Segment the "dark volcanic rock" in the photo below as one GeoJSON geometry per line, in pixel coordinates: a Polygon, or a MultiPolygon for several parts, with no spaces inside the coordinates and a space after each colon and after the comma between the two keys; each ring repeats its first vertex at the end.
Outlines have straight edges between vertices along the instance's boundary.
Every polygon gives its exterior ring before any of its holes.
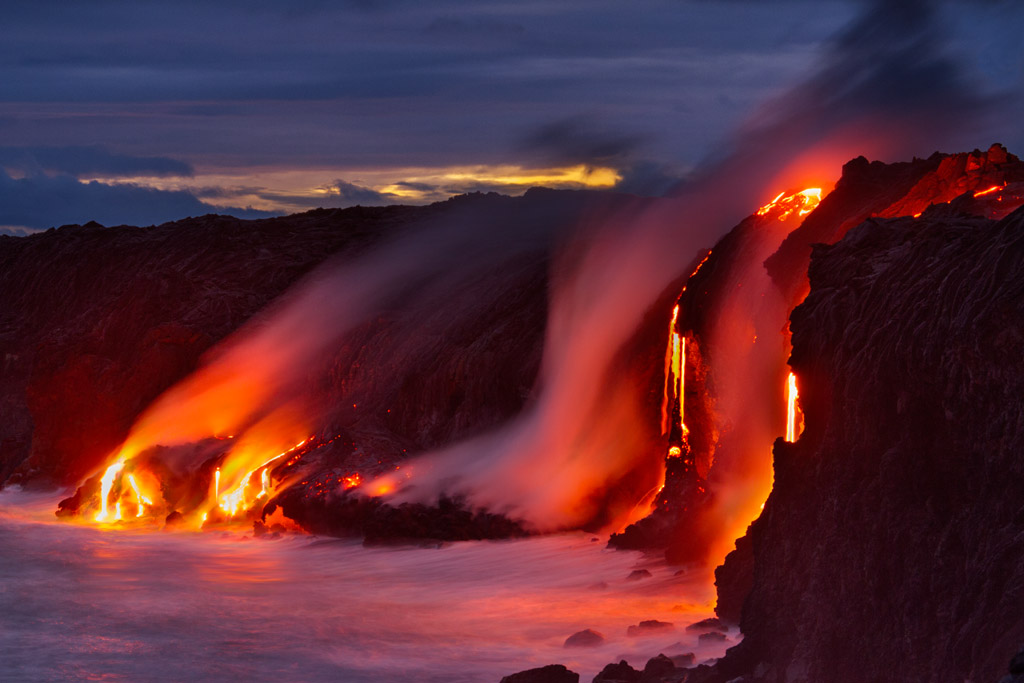
{"type": "Polygon", "coordinates": [[[548,665],[548,666],[527,670],[503,677],[500,683],[579,683],[579,674],[569,670],[563,665],[548,665]]]}
{"type": "Polygon", "coordinates": [[[712,631],[703,633],[698,636],[698,641],[700,645],[720,644],[728,641],[728,637],[723,633],[715,631],[712,631]]]}
{"type": "Polygon", "coordinates": [[[568,637],[564,643],[564,647],[569,648],[592,647],[600,646],[606,642],[605,636],[599,632],[590,629],[586,629],[568,637]]]}
{"type": "Polygon", "coordinates": [[[1009,673],[1016,675],[1024,675],[1024,649],[1021,649],[1011,660],[1009,667],[1009,673]]]}
{"type": "Polygon", "coordinates": [[[696,655],[691,652],[668,656],[678,668],[686,668],[693,667],[696,661],[696,655]]]}
{"type": "Polygon", "coordinates": [[[1011,659],[1009,667],[1009,674],[1001,679],[998,683],[1024,683],[1024,650],[1021,650],[1011,659]]]}
{"type": "Polygon", "coordinates": [[[712,617],[691,624],[686,627],[686,631],[690,633],[705,633],[714,631],[721,632],[726,632],[727,628],[724,623],[720,619],[712,617]]]}
{"type": "Polygon", "coordinates": [[[593,683],[636,683],[640,680],[641,672],[630,666],[624,659],[619,662],[606,665],[593,679],[593,683]]]}
{"type": "Polygon", "coordinates": [[[653,577],[650,571],[646,569],[637,569],[639,570],[634,570],[627,576],[626,581],[636,581],[653,577]]]}
{"type": "Polygon", "coordinates": [[[520,524],[503,516],[469,508],[461,499],[441,498],[435,506],[407,503],[396,506],[389,505],[379,498],[369,498],[352,491],[321,495],[311,494],[308,489],[295,487],[288,489],[265,506],[262,514],[269,515],[280,505],[285,515],[312,533],[337,536],[362,536],[366,545],[374,545],[428,541],[451,541],[497,539],[527,536],[527,532],[520,524]]]}
{"type": "Polygon", "coordinates": [[[775,443],[775,487],[758,522],[752,526],[753,587],[742,611],[743,640],[717,667],[726,679],[742,674],[771,683],[897,681],[996,680],[1005,673],[1006,657],[1024,641],[1024,533],[1020,493],[1024,488],[1024,270],[1024,208],[998,222],[958,214],[955,205],[928,209],[920,219],[871,219],[834,246],[816,246],[810,266],[811,294],[792,316],[794,365],[807,425],[797,443],[775,443]]]}
{"type": "Polygon", "coordinates": [[[655,657],[650,659],[645,666],[640,679],[640,683],[659,683],[663,681],[678,680],[676,676],[678,672],[676,665],[671,659],[663,654],[660,654],[655,657]]]}
{"type": "Polygon", "coordinates": [[[650,635],[654,634],[667,632],[676,630],[674,624],[657,620],[645,620],[636,625],[632,625],[627,628],[627,636],[633,637],[650,635]]]}
{"type": "Polygon", "coordinates": [[[736,540],[734,550],[727,554],[722,565],[715,568],[715,583],[718,597],[715,610],[719,618],[733,624],[740,624],[743,604],[753,585],[753,548],[749,530],[745,535],[736,540]]]}

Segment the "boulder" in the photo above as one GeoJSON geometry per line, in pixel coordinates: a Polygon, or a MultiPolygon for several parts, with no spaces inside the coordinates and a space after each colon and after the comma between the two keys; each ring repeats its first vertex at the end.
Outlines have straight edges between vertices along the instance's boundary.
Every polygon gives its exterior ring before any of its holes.
{"type": "Polygon", "coordinates": [[[566,639],[563,646],[569,648],[595,647],[604,644],[606,640],[605,636],[599,632],[589,629],[585,629],[570,636],[566,639]]]}
{"type": "Polygon", "coordinates": [[[579,674],[569,670],[563,665],[550,665],[523,671],[503,677],[499,683],[579,683],[579,674]]]}
{"type": "Polygon", "coordinates": [[[675,627],[673,623],[654,620],[645,620],[636,625],[632,625],[627,628],[627,636],[636,637],[674,631],[675,627]]]}
{"type": "Polygon", "coordinates": [[[593,683],[638,683],[642,674],[643,673],[631,667],[624,659],[618,663],[609,664],[593,679],[593,683]]]}

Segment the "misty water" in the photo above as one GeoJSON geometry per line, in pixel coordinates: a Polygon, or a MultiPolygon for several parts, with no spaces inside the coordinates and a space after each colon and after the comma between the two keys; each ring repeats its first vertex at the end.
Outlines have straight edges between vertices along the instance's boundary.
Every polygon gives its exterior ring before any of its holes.
{"type": "Polygon", "coordinates": [[[297,535],[261,540],[242,533],[107,530],[58,522],[52,515],[54,497],[3,491],[0,502],[0,679],[24,681],[75,680],[132,681],[201,680],[498,682],[503,675],[544,664],[564,663],[588,681],[607,663],[624,658],[639,669],[651,655],[696,652],[698,661],[723,654],[724,646],[698,646],[696,634],[685,632],[685,625],[711,615],[714,597],[708,576],[696,573],[677,576],[675,568],[649,563],[638,553],[606,550],[604,540],[578,533],[504,542],[472,542],[432,547],[366,548],[357,542],[297,535]],[[563,649],[564,638],[587,627],[602,632],[609,641],[593,649],[563,649]],[[627,637],[627,627],[647,618],[673,622],[677,630],[657,636],[627,637]],[[642,566],[652,577],[629,581],[629,573],[642,566]]]}

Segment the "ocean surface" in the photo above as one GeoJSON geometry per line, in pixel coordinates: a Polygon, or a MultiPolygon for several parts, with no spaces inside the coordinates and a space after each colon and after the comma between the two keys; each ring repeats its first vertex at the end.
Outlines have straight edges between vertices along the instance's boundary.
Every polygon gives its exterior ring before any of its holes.
{"type": "Polygon", "coordinates": [[[430,547],[366,548],[357,542],[298,535],[269,539],[238,532],[168,532],[108,529],[58,522],[54,516],[56,496],[0,491],[0,681],[280,681],[497,683],[505,675],[544,664],[564,663],[588,683],[605,664],[624,658],[640,669],[652,655],[696,652],[698,662],[719,655],[738,638],[733,632],[727,645],[697,647],[697,635],[685,632],[685,625],[712,615],[714,592],[706,572],[677,575],[676,568],[651,563],[638,553],[605,550],[605,539],[579,533],[502,542],[472,542],[430,547]],[[587,627],[605,634],[608,642],[594,649],[564,649],[565,638],[587,627]],[[644,637],[627,637],[627,627],[649,618],[674,623],[675,631],[644,637]],[[630,573],[644,567],[652,577],[629,580],[630,573]]]}

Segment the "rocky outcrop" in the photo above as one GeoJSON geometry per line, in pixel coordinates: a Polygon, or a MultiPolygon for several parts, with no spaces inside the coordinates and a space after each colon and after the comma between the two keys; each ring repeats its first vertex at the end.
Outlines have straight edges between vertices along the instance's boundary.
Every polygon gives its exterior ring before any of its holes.
{"type": "MultiPolygon", "coordinates": [[[[216,344],[245,323],[261,319],[293,284],[322,264],[334,272],[373,250],[426,230],[442,242],[470,245],[439,258],[417,258],[424,270],[412,281],[397,276],[373,314],[336,340],[322,371],[310,369],[306,392],[316,433],[282,472],[292,484],[276,503],[311,530],[364,535],[372,542],[417,538],[449,540],[521,535],[520,525],[450,501],[431,508],[413,505],[394,508],[345,492],[344,479],[358,473],[364,482],[399,468],[404,459],[482,433],[521,413],[534,392],[547,322],[550,268],[565,241],[590,215],[641,211],[650,201],[605,193],[532,190],[522,197],[471,194],[427,207],[325,210],[257,222],[210,215],[151,228],[67,226],[27,238],[0,237],[0,288],[5,298],[0,314],[0,401],[5,419],[0,425],[0,484],[67,485],[94,474],[83,489],[63,502],[59,513],[71,515],[99,494],[98,468],[122,441],[136,418],[156,397],[201,366],[216,344]]],[[[653,404],[643,408],[654,440],[663,337],[661,316],[649,315],[615,363],[615,372],[631,380],[636,396],[653,404]]],[[[168,513],[181,502],[187,510],[210,490],[215,467],[230,445],[203,443],[204,463],[189,482],[162,482],[175,491],[168,513]]],[[[595,528],[624,495],[630,507],[656,476],[649,458],[596,494],[609,502],[596,513],[595,528]]],[[[310,335],[318,334],[316,311],[310,311],[310,335]]]]}
{"type": "Polygon", "coordinates": [[[775,443],[775,486],[759,521],[752,526],[753,586],[742,610],[743,643],[731,650],[719,669],[723,680],[738,676],[771,683],[997,680],[1005,673],[1005,662],[1024,639],[1020,608],[1024,601],[1024,515],[1019,492],[1024,489],[1024,364],[1024,208],[997,222],[962,213],[956,202],[926,210],[920,218],[870,219],[833,246],[815,246],[810,266],[811,295],[792,313],[793,365],[798,378],[807,427],[797,443],[775,443]]]}
{"type": "Polygon", "coordinates": [[[579,674],[571,671],[562,665],[548,665],[548,666],[532,669],[503,677],[499,683],[579,683],[579,674]]]}

